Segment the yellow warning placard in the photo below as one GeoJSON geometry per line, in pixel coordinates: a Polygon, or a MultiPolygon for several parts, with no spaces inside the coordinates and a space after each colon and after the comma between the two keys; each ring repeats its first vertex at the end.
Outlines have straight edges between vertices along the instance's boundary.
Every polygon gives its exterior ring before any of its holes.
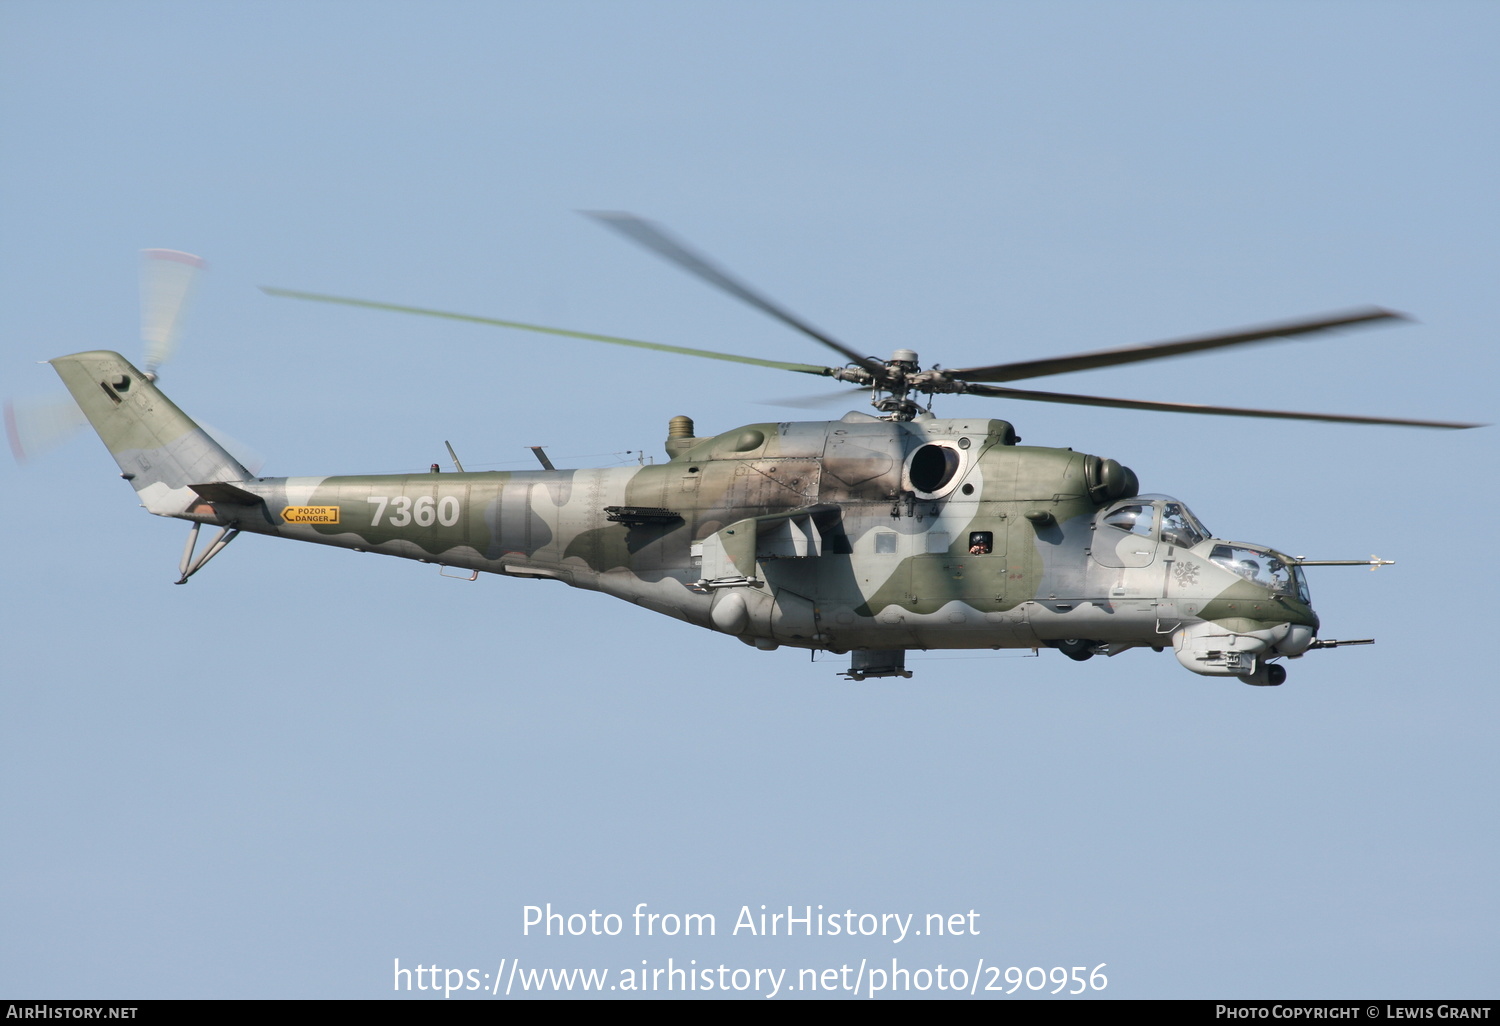
{"type": "Polygon", "coordinates": [[[334,524],[340,523],[340,506],[288,506],[282,512],[282,516],[285,522],[294,523],[334,524]]]}

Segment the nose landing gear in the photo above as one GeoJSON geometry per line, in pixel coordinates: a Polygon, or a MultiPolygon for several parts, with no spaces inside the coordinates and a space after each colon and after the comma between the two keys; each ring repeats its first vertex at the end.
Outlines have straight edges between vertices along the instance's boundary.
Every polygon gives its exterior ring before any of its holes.
{"type": "Polygon", "coordinates": [[[1278,686],[1284,683],[1287,677],[1286,668],[1278,663],[1271,663],[1260,661],[1254,673],[1240,676],[1239,679],[1247,684],[1255,686],[1278,686]]]}

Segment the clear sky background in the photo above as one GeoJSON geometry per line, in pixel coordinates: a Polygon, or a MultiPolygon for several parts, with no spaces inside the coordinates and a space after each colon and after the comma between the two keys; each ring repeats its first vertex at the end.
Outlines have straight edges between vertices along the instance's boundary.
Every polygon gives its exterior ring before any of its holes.
{"type": "MultiPolygon", "coordinates": [[[[245,536],[184,587],[172,587],[186,526],[145,515],[92,435],[0,475],[4,645],[0,725],[0,993],[15,997],[385,997],[394,963],[495,972],[503,957],[531,968],[760,967],[1106,966],[1113,997],[1495,997],[1497,790],[1494,572],[1497,428],[1461,432],[1279,423],[948,398],[938,414],[1010,418],[1028,444],[1069,446],[1126,462],[1147,489],[1182,497],[1216,534],[1318,558],[1385,557],[1397,566],[1309,572],[1327,638],[1378,637],[1377,646],[1308,654],[1277,690],[1195,676],[1150,651],[1074,664],[1055,652],[912,656],[913,680],[842,682],[843,659],[764,652],[599,595],[534,581],[454,582],[418,564],[245,536]],[[736,912],[761,906],[904,914],[978,911],[979,937],[731,937],[736,912]],[[524,938],[523,905],[715,914],[715,938],[524,938]]],[[[526,468],[538,443],[563,467],[625,464],[660,450],[671,415],[691,414],[703,435],[753,421],[820,417],[757,404],[821,386],[782,372],[265,297],[256,285],[327,291],[792,361],[828,362],[819,348],[576,215],[576,209],[627,209],[665,224],[801,315],[859,349],[959,367],[1130,344],[1376,303],[1414,314],[1419,323],[1044,380],[1033,387],[1163,400],[1496,421],[1498,8],[1492,3],[331,3],[4,2],[0,5],[0,386],[13,397],[59,390],[45,358],[100,347],[137,355],[137,250],[182,248],[210,260],[165,389],[186,410],[258,449],[271,475],[421,471],[452,442],[469,468],[526,468]]]]}

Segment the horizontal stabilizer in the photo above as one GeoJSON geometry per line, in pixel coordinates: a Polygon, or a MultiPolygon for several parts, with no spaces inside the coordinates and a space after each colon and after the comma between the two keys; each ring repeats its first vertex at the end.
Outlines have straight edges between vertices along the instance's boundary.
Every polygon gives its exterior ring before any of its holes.
{"type": "Polygon", "coordinates": [[[226,482],[216,482],[190,485],[191,489],[207,501],[229,503],[248,506],[258,505],[264,501],[263,497],[226,482]]]}

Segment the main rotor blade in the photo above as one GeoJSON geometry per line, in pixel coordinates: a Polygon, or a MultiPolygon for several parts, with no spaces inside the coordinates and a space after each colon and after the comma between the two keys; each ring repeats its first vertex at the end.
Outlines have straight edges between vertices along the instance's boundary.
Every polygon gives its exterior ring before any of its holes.
{"type": "Polygon", "coordinates": [[[755,400],[757,404],[802,409],[814,409],[840,403],[852,402],[857,399],[867,399],[869,389],[859,389],[793,397],[770,398],[755,400]]]}
{"type": "Polygon", "coordinates": [[[793,371],[824,376],[832,375],[832,369],[820,366],[769,360],[764,359],[569,330],[479,316],[381,302],[262,286],[261,290],[268,295],[433,317],[530,331],[587,340],[793,371]]]}
{"type": "Polygon", "coordinates": [[[1387,320],[1406,320],[1405,315],[1375,307],[1368,307],[1342,313],[1166,342],[1094,351],[1065,356],[954,370],[943,370],[949,379],[980,382],[1004,382],[1175,356],[1217,348],[1265,341],[1387,320]]]}
{"type": "Polygon", "coordinates": [[[980,395],[1000,398],[1138,410],[1280,419],[1452,429],[1462,429],[1486,426],[1482,424],[1282,411],[1147,401],[1014,389],[1001,386],[971,385],[964,394],[980,395]]]}
{"type": "Polygon", "coordinates": [[[662,257],[834,350],[867,371],[878,381],[886,380],[887,371],[883,363],[858,353],[806,323],[739,281],[653,224],[631,214],[622,212],[583,211],[586,215],[612,228],[662,257]]]}

